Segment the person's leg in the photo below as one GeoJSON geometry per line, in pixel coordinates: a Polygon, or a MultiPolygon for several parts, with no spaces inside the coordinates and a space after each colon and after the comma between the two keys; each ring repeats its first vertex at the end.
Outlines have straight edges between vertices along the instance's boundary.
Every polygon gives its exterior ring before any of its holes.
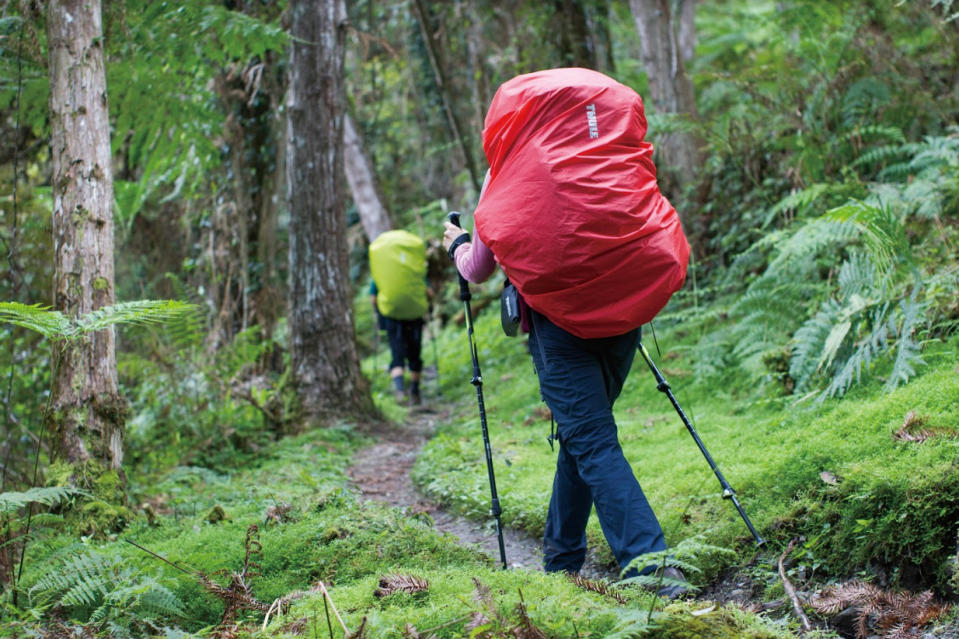
{"type": "MultiPolygon", "coordinates": [[[[592,505],[589,488],[579,476],[574,459],[568,455],[561,443],[558,455],[543,541],[544,566],[545,572],[578,572],[584,563],[586,552],[586,526],[592,505]]],[[[530,352],[541,383],[547,373],[541,357],[535,331],[531,331],[529,340],[530,352]]]]}
{"type": "Polygon", "coordinates": [[[397,399],[402,399],[405,393],[404,374],[404,364],[406,357],[406,348],[403,333],[403,327],[400,321],[389,318],[385,318],[385,325],[391,353],[391,360],[389,366],[389,372],[397,399]]]}
{"type": "Polygon", "coordinates": [[[545,572],[564,571],[574,573],[581,569],[585,560],[587,544],[585,531],[592,504],[590,489],[580,476],[576,468],[576,462],[561,443],[558,455],[543,541],[544,567],[545,572]]]}
{"type": "MultiPolygon", "coordinates": [[[[618,562],[624,566],[637,555],[666,548],[661,528],[622,452],[612,411],[612,403],[618,395],[629,369],[638,339],[638,332],[601,340],[582,340],[557,327],[542,315],[533,312],[533,332],[536,336],[535,344],[543,372],[540,377],[543,396],[556,418],[561,445],[575,464],[577,475],[588,487],[605,535],[618,562]]],[[[566,519],[558,517],[557,526],[566,519]]]]}
{"type": "Polygon", "coordinates": [[[413,403],[417,404],[421,403],[420,381],[423,364],[421,356],[422,344],[422,334],[423,324],[422,320],[413,320],[406,328],[406,335],[407,359],[409,364],[410,376],[410,396],[413,403]]]}

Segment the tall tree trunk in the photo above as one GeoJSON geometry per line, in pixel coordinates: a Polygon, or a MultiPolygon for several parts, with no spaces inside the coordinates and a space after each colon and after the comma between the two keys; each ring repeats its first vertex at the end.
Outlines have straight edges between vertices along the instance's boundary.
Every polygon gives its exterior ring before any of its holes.
{"type": "MultiPolygon", "coordinates": [[[[630,5],[641,42],[642,57],[647,73],[652,102],[659,113],[682,115],[694,122],[698,120],[692,80],[686,72],[684,58],[680,50],[678,28],[671,9],[671,0],[630,0],[630,5]]],[[[676,131],[658,137],[661,162],[666,171],[663,187],[670,197],[678,196],[679,186],[675,176],[698,176],[703,164],[702,142],[699,136],[690,131],[676,131]]]]}
{"type": "Polygon", "coordinates": [[[344,153],[346,177],[360,218],[361,224],[370,243],[380,234],[391,229],[392,224],[389,212],[380,199],[372,167],[365,153],[362,139],[351,116],[347,113],[344,117],[344,153]]]}
{"type": "MultiPolygon", "coordinates": [[[[47,33],[50,58],[50,97],[53,200],[53,229],[55,253],[55,307],[69,317],[78,317],[114,302],[114,256],[113,187],[100,0],[64,0],[48,4],[47,33]]],[[[69,462],[78,463],[93,459],[108,468],[121,468],[125,404],[118,391],[114,331],[105,329],[59,350],[52,387],[50,419],[55,430],[55,455],[69,462]]]]}
{"type": "Polygon", "coordinates": [[[288,95],[287,171],[290,214],[290,304],[289,319],[292,383],[297,392],[302,417],[314,424],[325,416],[370,411],[372,406],[368,385],[361,374],[356,346],[348,265],[346,223],[343,202],[343,151],[342,124],[345,104],[343,74],[346,9],[341,0],[292,0],[289,6],[292,38],[288,95]]]}

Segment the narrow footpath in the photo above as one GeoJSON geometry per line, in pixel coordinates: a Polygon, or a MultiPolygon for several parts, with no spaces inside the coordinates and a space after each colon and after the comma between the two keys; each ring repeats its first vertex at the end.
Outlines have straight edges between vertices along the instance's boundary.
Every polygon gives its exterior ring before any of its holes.
{"type": "MultiPolygon", "coordinates": [[[[434,433],[436,426],[449,418],[449,409],[439,404],[434,410],[410,411],[405,424],[380,424],[371,434],[379,440],[369,447],[357,452],[347,473],[353,485],[365,499],[380,501],[412,513],[424,513],[432,519],[434,527],[457,538],[461,545],[471,547],[487,555],[497,563],[501,560],[492,516],[486,521],[470,520],[446,511],[417,490],[410,478],[410,472],[422,448],[434,433]]],[[[507,562],[510,568],[542,570],[541,540],[521,530],[503,528],[507,562]]],[[[589,556],[582,572],[586,577],[616,579],[615,568],[598,564],[593,557],[589,556]]]]}

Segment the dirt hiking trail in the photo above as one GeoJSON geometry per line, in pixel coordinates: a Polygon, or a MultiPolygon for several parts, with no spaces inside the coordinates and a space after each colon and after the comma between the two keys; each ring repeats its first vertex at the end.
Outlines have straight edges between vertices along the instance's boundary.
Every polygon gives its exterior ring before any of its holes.
{"type": "MultiPolygon", "coordinates": [[[[433,434],[438,424],[449,419],[449,409],[439,405],[432,409],[410,410],[406,424],[377,424],[368,431],[378,442],[357,452],[347,473],[353,485],[365,499],[377,501],[415,513],[424,513],[432,519],[434,528],[457,538],[461,545],[473,548],[485,554],[498,563],[500,556],[494,523],[491,515],[486,521],[470,520],[446,511],[417,490],[410,478],[410,472],[422,448],[433,434]]],[[[523,531],[504,527],[503,532],[507,562],[510,568],[523,568],[531,570],[542,570],[541,540],[523,531]]],[[[616,567],[600,565],[590,552],[581,574],[590,578],[617,579],[616,567]]],[[[477,427],[477,450],[482,452],[482,437],[477,427]]],[[[508,500],[503,507],[508,509],[508,500]]]]}

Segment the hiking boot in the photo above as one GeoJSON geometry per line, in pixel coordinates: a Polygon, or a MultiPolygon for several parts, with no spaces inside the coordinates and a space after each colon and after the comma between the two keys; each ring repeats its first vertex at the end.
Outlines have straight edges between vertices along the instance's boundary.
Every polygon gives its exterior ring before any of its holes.
{"type": "Polygon", "coordinates": [[[683,583],[668,583],[664,582],[663,586],[657,591],[658,595],[672,600],[684,596],[688,591],[686,578],[682,571],[672,566],[668,566],[663,569],[656,572],[657,577],[661,576],[665,579],[683,583]]]}
{"type": "Polygon", "coordinates": [[[412,391],[410,395],[410,404],[414,406],[418,406],[422,404],[422,399],[421,394],[417,391],[412,391]]]}

